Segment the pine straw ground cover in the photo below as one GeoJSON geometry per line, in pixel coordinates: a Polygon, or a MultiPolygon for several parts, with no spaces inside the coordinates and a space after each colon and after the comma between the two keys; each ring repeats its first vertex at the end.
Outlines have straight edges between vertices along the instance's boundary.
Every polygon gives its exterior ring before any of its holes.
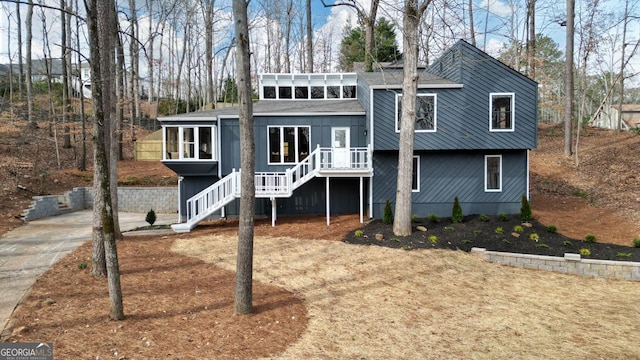
{"type": "Polygon", "coordinates": [[[76,266],[89,255],[89,246],[82,247],[58,263],[38,281],[13,318],[16,331],[9,341],[53,341],[56,358],[117,359],[239,359],[262,358],[293,359],[333,359],[552,358],[573,359],[598,358],[625,359],[638,357],[640,346],[634,337],[640,330],[640,304],[636,301],[640,283],[589,278],[489,264],[463,251],[439,250],[405,250],[374,246],[351,245],[337,240],[361,226],[354,216],[350,220],[332,218],[332,227],[325,227],[323,218],[311,218],[282,220],[274,229],[266,222],[258,222],[255,229],[254,288],[255,314],[247,317],[233,315],[233,277],[237,244],[237,222],[204,224],[190,234],[161,237],[128,237],[118,243],[127,320],[120,322],[106,320],[108,306],[105,280],[95,280],[76,266]]]}

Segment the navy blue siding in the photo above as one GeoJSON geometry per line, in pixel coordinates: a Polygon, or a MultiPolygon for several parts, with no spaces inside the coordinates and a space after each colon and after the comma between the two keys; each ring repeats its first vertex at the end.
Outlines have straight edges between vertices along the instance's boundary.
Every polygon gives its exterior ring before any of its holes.
{"type": "MultiPolygon", "coordinates": [[[[367,140],[365,133],[365,116],[297,116],[263,117],[254,117],[254,132],[256,155],[256,172],[278,172],[294,166],[294,164],[282,165],[268,165],[268,126],[311,126],[311,139],[310,146],[312,151],[318,146],[331,147],[331,127],[350,127],[350,147],[367,147],[367,140]]],[[[222,119],[220,127],[221,135],[224,140],[220,158],[223,176],[231,172],[233,168],[240,169],[240,150],[238,121],[234,119],[222,119]]]]}
{"type": "Polygon", "coordinates": [[[179,194],[180,198],[180,213],[182,216],[182,221],[186,221],[186,201],[190,198],[209,186],[219,180],[217,176],[183,176],[183,180],[180,184],[179,194]]]}
{"type": "MultiPolygon", "coordinates": [[[[484,53],[461,41],[432,66],[429,70],[435,74],[463,84],[461,89],[419,89],[419,93],[437,93],[437,131],[433,133],[416,133],[414,146],[415,150],[437,150],[532,149],[537,146],[537,84],[484,53]],[[490,93],[515,93],[515,132],[489,132],[490,93]]],[[[395,132],[395,94],[401,91],[375,90],[373,97],[374,109],[374,150],[394,150],[398,148],[399,134],[395,132]]]]}
{"type": "MultiPolygon", "coordinates": [[[[412,214],[423,216],[433,214],[450,217],[454,199],[457,195],[465,214],[477,214],[518,213],[520,208],[521,196],[527,194],[527,150],[519,151],[489,151],[485,153],[468,151],[452,152],[416,152],[420,157],[420,192],[412,193],[412,214]],[[502,155],[502,192],[484,192],[484,155],[502,155]]],[[[373,217],[381,217],[387,198],[395,204],[395,198],[397,175],[397,152],[375,152],[374,157],[375,176],[373,178],[373,217]]]]}

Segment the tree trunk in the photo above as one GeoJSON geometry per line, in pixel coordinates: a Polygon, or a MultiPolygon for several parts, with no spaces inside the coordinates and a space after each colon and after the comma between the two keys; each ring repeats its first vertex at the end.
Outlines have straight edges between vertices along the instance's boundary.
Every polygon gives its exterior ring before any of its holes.
{"type": "Polygon", "coordinates": [[[474,11],[473,10],[473,0],[468,0],[469,11],[470,34],[471,44],[476,48],[475,30],[474,20],[473,15],[474,11]]]}
{"type": "Polygon", "coordinates": [[[62,75],[63,79],[62,98],[63,103],[62,122],[64,124],[63,145],[62,147],[66,149],[71,148],[71,141],[70,128],[68,122],[68,117],[71,112],[70,105],[69,80],[69,76],[67,64],[68,64],[69,54],[67,42],[68,38],[67,33],[67,17],[64,11],[66,8],[65,0],[60,0],[61,15],[61,30],[62,52],[62,75]]]}
{"type": "Polygon", "coordinates": [[[314,66],[313,61],[314,63],[313,52],[313,36],[312,19],[311,0],[306,0],[306,27],[307,37],[306,41],[307,53],[307,73],[313,73],[314,66]]]}
{"type": "Polygon", "coordinates": [[[247,16],[247,2],[243,0],[233,1],[233,10],[237,45],[236,64],[238,71],[239,116],[241,149],[241,192],[239,222],[238,247],[234,310],[238,314],[250,314],[252,310],[252,271],[253,253],[255,190],[254,180],[255,166],[255,150],[253,124],[253,111],[251,97],[251,88],[248,21],[247,16]]]}
{"type": "Polygon", "coordinates": [[[37,127],[33,114],[33,92],[32,69],[32,41],[33,37],[32,32],[33,28],[32,24],[33,18],[33,0],[28,0],[28,7],[26,19],[26,59],[26,80],[27,113],[28,125],[31,129],[37,127]]]}
{"type": "Polygon", "coordinates": [[[104,248],[110,303],[110,318],[114,320],[120,320],[124,318],[116,244],[116,236],[113,212],[117,211],[112,205],[112,191],[116,192],[118,188],[112,188],[110,178],[111,170],[111,160],[114,156],[109,156],[111,135],[109,127],[113,124],[114,112],[113,104],[115,88],[111,78],[114,68],[113,64],[115,27],[115,5],[112,0],[88,0],[87,19],[89,32],[91,60],[92,88],[95,120],[94,129],[94,224],[96,223],[95,214],[99,216],[99,226],[104,248]]]}
{"type": "Polygon", "coordinates": [[[573,119],[574,83],[573,70],[574,38],[574,14],[575,4],[574,0],[567,0],[566,38],[565,65],[565,107],[564,136],[564,156],[572,156],[572,143],[573,137],[572,133],[573,119]]]}
{"type": "MultiPolygon", "coordinates": [[[[80,52],[76,53],[77,64],[80,68],[78,70],[78,82],[80,89],[80,105],[81,127],[81,149],[80,162],[78,168],[81,171],[86,171],[86,160],[87,156],[86,141],[86,119],[84,99],[84,86],[81,67],[82,59],[80,52]]],[[[76,40],[76,45],[79,50],[80,48],[80,20],[75,16],[76,40]]],[[[78,0],[75,0],[75,6],[76,11],[79,9],[78,0]]],[[[103,254],[100,258],[104,258],[103,254]]],[[[106,273],[105,269],[104,273],[106,273]]]]}
{"type": "Polygon", "coordinates": [[[206,103],[215,103],[213,72],[213,28],[214,6],[215,0],[207,0],[205,7],[205,51],[206,73],[206,103]]]}
{"type": "Polygon", "coordinates": [[[426,0],[418,6],[417,0],[406,0],[403,19],[403,41],[404,57],[402,97],[402,105],[397,176],[397,187],[393,231],[396,236],[406,236],[411,234],[412,187],[413,148],[414,140],[416,98],[418,79],[417,65],[418,59],[418,29],[421,17],[430,0],[426,0]]]}
{"type": "Polygon", "coordinates": [[[377,54],[373,54],[373,50],[375,47],[375,24],[377,15],[377,11],[379,4],[379,0],[372,0],[369,15],[365,17],[364,21],[365,27],[365,72],[373,72],[373,64],[374,58],[377,58],[377,54]]]}
{"type": "Polygon", "coordinates": [[[624,73],[625,67],[625,52],[627,44],[626,43],[626,35],[628,23],[629,14],[628,13],[629,0],[625,0],[625,9],[623,21],[622,48],[621,46],[621,56],[620,75],[619,73],[620,81],[620,96],[618,104],[617,132],[622,130],[622,106],[624,103],[624,83],[625,77],[624,73]]]}
{"type": "Polygon", "coordinates": [[[536,73],[535,69],[536,69],[535,57],[536,47],[535,19],[535,10],[536,0],[528,0],[527,16],[528,20],[528,40],[527,44],[528,68],[528,75],[531,79],[535,80],[536,73]]]}
{"type": "MultiPolygon", "coordinates": [[[[23,59],[22,48],[22,20],[20,10],[21,5],[20,2],[16,2],[16,10],[17,32],[18,54],[18,71],[19,75],[18,86],[18,90],[21,97],[23,97],[22,90],[22,85],[25,80],[24,75],[23,59]]],[[[10,31],[8,31],[8,32],[10,36],[10,31]]]]}

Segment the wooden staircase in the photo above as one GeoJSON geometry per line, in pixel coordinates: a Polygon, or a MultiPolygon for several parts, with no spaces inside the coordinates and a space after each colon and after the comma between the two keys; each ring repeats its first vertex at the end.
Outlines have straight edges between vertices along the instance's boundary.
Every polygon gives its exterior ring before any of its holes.
{"type": "MultiPolygon", "coordinates": [[[[370,148],[349,148],[348,161],[336,161],[332,148],[322,148],[318,146],[311,154],[291,168],[283,172],[265,172],[255,173],[255,198],[290,198],[295,190],[315,177],[335,177],[372,176],[372,156],[370,148]]],[[[187,222],[171,225],[172,229],[178,233],[189,232],[199,223],[221,209],[240,196],[240,185],[241,171],[234,169],[231,173],[187,200],[186,213],[187,222]]]]}

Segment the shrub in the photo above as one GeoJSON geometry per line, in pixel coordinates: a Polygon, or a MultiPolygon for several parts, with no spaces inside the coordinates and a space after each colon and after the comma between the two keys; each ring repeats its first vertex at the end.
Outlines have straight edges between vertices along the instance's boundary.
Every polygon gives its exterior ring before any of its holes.
{"type": "Polygon", "coordinates": [[[480,214],[478,218],[481,222],[488,222],[490,217],[485,214],[480,214]]]}
{"type": "Polygon", "coordinates": [[[637,238],[634,238],[632,242],[633,246],[633,247],[638,248],[640,248],[640,238],[636,237],[637,238]]]}
{"type": "Polygon", "coordinates": [[[587,243],[595,243],[596,241],[596,236],[592,234],[589,234],[585,236],[585,239],[587,243]]]}
{"type": "Polygon", "coordinates": [[[537,246],[535,247],[540,248],[549,248],[549,245],[544,243],[540,243],[535,245],[537,246]]]}
{"type": "Polygon", "coordinates": [[[413,223],[418,222],[418,216],[414,214],[414,215],[411,216],[411,220],[413,223]]]}
{"type": "Polygon", "coordinates": [[[436,244],[438,241],[437,236],[433,235],[430,235],[428,238],[429,242],[433,244],[436,244]]]}
{"type": "Polygon", "coordinates": [[[538,242],[540,238],[538,234],[537,233],[533,233],[529,235],[529,238],[530,240],[538,242]]]}
{"type": "Polygon", "coordinates": [[[451,231],[456,231],[456,229],[452,226],[446,226],[445,225],[444,230],[451,231]]]}
{"type": "Polygon", "coordinates": [[[557,233],[557,227],[554,225],[550,225],[546,227],[547,232],[552,233],[557,233]]]}
{"type": "Polygon", "coordinates": [[[500,212],[498,215],[498,219],[502,221],[508,221],[509,217],[508,215],[503,212],[500,212]]]}
{"type": "Polygon", "coordinates": [[[356,237],[362,237],[364,234],[363,230],[357,229],[359,230],[355,230],[354,235],[356,237]]]}
{"type": "Polygon", "coordinates": [[[82,270],[87,268],[88,267],[88,263],[85,261],[83,261],[78,264],[78,269],[82,270]]]}
{"type": "Polygon", "coordinates": [[[564,242],[563,240],[563,245],[566,247],[571,247],[572,245],[571,241],[567,240],[565,240],[564,242]]]}
{"type": "Polygon", "coordinates": [[[524,231],[524,230],[523,226],[519,225],[515,225],[513,229],[514,232],[520,233],[524,231]]]}
{"type": "Polygon", "coordinates": [[[156,221],[156,215],[153,209],[149,209],[151,210],[146,214],[145,221],[151,226],[153,226],[156,221]]]}
{"type": "Polygon", "coordinates": [[[495,229],[495,233],[497,234],[501,234],[503,233],[503,229],[502,227],[498,227],[495,229]]]}
{"type": "Polygon", "coordinates": [[[383,223],[388,224],[394,223],[393,222],[393,213],[391,203],[387,198],[383,214],[383,218],[382,219],[383,223]]]}
{"type": "Polygon", "coordinates": [[[463,213],[457,195],[454,199],[454,202],[452,211],[452,215],[451,219],[453,223],[461,223],[463,220],[463,213]]]}
{"type": "Polygon", "coordinates": [[[433,223],[438,223],[439,221],[439,219],[437,215],[433,214],[429,214],[428,217],[429,221],[433,223]]]}
{"type": "Polygon", "coordinates": [[[482,230],[478,229],[474,230],[473,231],[474,235],[478,235],[482,234],[482,230]]]}
{"type": "Polygon", "coordinates": [[[580,255],[583,256],[590,256],[591,254],[590,250],[586,248],[581,248],[579,251],[580,255]]]}
{"type": "Polygon", "coordinates": [[[630,258],[632,255],[632,253],[629,253],[619,252],[615,255],[618,257],[630,258]]]}
{"type": "Polygon", "coordinates": [[[532,212],[530,204],[526,196],[522,194],[521,203],[522,203],[520,211],[520,219],[523,221],[527,222],[531,220],[532,216],[532,212]]]}

